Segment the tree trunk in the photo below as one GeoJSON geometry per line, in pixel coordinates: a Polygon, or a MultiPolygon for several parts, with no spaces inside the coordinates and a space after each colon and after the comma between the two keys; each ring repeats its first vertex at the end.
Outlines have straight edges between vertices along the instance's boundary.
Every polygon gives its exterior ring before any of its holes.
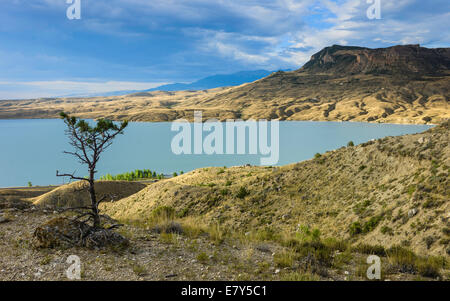
{"type": "Polygon", "coordinates": [[[93,224],[94,228],[100,228],[100,219],[99,214],[96,197],[94,183],[94,171],[90,170],[89,186],[89,190],[91,201],[92,210],[93,216],[93,224]]]}

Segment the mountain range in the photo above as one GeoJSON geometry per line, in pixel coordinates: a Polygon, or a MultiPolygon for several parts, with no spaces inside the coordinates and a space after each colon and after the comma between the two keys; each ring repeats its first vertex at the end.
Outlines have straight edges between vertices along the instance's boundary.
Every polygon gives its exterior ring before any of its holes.
{"type": "MultiPolygon", "coordinates": [[[[429,49],[418,45],[405,45],[374,49],[359,47],[334,45],[325,48],[312,56],[309,62],[296,71],[278,71],[253,82],[230,87],[221,87],[207,90],[203,88],[239,78],[238,83],[253,79],[247,74],[239,73],[233,76],[211,77],[186,86],[178,84],[164,87],[166,90],[182,88],[186,91],[144,91],[122,96],[110,96],[91,98],[58,98],[0,102],[0,118],[57,118],[59,112],[76,113],[78,117],[87,118],[107,117],[114,120],[125,119],[133,121],[169,121],[181,118],[193,120],[192,110],[203,110],[203,118],[216,118],[220,120],[233,119],[265,119],[378,122],[397,123],[439,123],[450,118],[449,100],[450,96],[450,48],[429,49]]],[[[264,75],[264,70],[251,73],[257,78],[264,75]]]]}
{"type": "Polygon", "coordinates": [[[202,90],[218,88],[218,87],[237,86],[246,83],[252,82],[270,75],[274,71],[260,70],[255,70],[253,71],[244,71],[228,74],[219,74],[206,77],[191,83],[175,83],[163,85],[154,88],[143,90],[128,90],[114,91],[101,93],[79,94],[74,94],[63,96],[66,97],[88,97],[111,96],[121,96],[139,92],[162,91],[172,91],[195,90],[202,90]]]}

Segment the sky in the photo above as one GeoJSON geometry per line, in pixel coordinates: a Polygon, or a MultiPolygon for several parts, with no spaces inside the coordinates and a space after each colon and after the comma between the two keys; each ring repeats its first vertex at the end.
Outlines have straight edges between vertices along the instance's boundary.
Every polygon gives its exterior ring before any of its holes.
{"type": "Polygon", "coordinates": [[[210,75],[231,73],[246,70],[260,70],[297,69],[310,59],[311,55],[332,44],[363,46],[372,48],[385,47],[401,44],[420,44],[426,47],[450,47],[450,1],[446,0],[196,0],[0,0],[0,99],[12,99],[46,97],[85,93],[94,93],[124,90],[142,90],[173,82],[191,82],[210,75]],[[81,19],[68,20],[67,11],[73,1],[81,1],[81,19]],[[376,1],[380,1],[381,19],[369,19],[366,12],[376,1]]]}

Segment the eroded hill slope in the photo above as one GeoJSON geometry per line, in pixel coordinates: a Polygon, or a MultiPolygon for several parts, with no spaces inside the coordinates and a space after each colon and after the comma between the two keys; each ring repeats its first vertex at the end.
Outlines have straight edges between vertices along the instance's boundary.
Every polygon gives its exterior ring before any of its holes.
{"type": "Polygon", "coordinates": [[[82,118],[107,118],[115,120],[127,119],[131,121],[170,121],[182,118],[193,120],[193,110],[202,110],[204,118],[216,118],[223,121],[229,118],[257,119],[353,121],[403,123],[430,123],[437,124],[450,118],[450,48],[429,49],[414,45],[375,49],[334,45],[326,48],[312,56],[311,60],[298,70],[289,72],[277,72],[263,79],[236,87],[197,91],[161,92],[145,92],[122,96],[87,98],[64,98],[0,101],[0,119],[45,118],[57,118],[60,110],[82,118]]]}
{"type": "Polygon", "coordinates": [[[448,255],[450,251],[450,188],[449,181],[450,151],[449,142],[450,122],[420,134],[386,138],[355,146],[346,147],[326,153],[311,160],[278,168],[251,167],[213,168],[200,169],[175,178],[160,181],[125,199],[103,205],[103,210],[115,218],[123,220],[145,222],[158,207],[168,206],[173,208],[179,218],[195,219],[201,224],[219,224],[222,228],[243,232],[271,231],[276,233],[297,231],[300,226],[307,225],[312,228],[318,228],[324,236],[346,238],[355,243],[381,244],[386,247],[397,245],[409,246],[418,253],[448,255]]]}

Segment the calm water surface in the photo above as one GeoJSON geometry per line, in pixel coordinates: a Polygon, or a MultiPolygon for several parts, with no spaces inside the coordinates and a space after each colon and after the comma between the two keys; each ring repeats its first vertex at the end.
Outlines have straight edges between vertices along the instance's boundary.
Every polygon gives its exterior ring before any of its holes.
{"type": "MultiPolygon", "coordinates": [[[[34,185],[62,184],[64,180],[56,177],[56,170],[82,176],[86,175],[86,167],[80,165],[73,157],[63,154],[63,150],[72,151],[64,132],[65,126],[62,120],[0,120],[0,187],[26,186],[29,180],[34,185]]],[[[197,168],[211,166],[233,166],[246,164],[259,165],[261,155],[174,155],[171,150],[171,141],[175,133],[170,131],[171,123],[130,123],[124,135],[118,137],[100,160],[98,168],[98,177],[107,173],[116,174],[138,169],[148,168],[159,173],[169,174],[175,171],[189,171],[197,168]]],[[[283,165],[312,158],[316,152],[321,153],[344,146],[350,141],[358,144],[377,138],[422,132],[431,127],[424,125],[403,125],[336,122],[315,122],[285,121],[280,123],[280,156],[278,165],[283,165]]]]}

